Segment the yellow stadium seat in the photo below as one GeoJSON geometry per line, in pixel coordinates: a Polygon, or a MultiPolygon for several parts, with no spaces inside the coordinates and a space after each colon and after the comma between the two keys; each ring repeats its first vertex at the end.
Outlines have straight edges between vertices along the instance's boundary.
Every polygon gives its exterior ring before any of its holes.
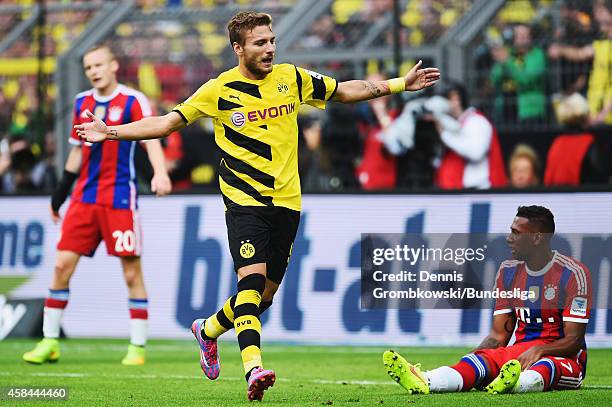
{"type": "Polygon", "coordinates": [[[26,94],[24,94],[18,99],[15,105],[15,111],[20,112],[24,112],[30,109],[33,105],[32,100],[30,100],[26,94]]]}
{"type": "Polygon", "coordinates": [[[404,61],[403,61],[400,66],[399,71],[400,75],[405,75],[415,64],[417,62],[411,59],[409,59],[404,61]]]}
{"type": "Polygon", "coordinates": [[[366,71],[366,75],[372,75],[378,73],[379,73],[380,70],[378,64],[378,60],[376,59],[369,59],[367,63],[366,71]]]}
{"type": "Polygon", "coordinates": [[[222,51],[228,44],[227,37],[216,34],[211,34],[202,37],[203,50],[206,55],[219,55],[222,51]]]}
{"type": "Polygon", "coordinates": [[[155,72],[154,66],[151,64],[146,62],[141,64],[138,69],[138,81],[139,85],[138,88],[146,95],[152,99],[159,100],[161,93],[161,84],[155,72]]]}
{"type": "Polygon", "coordinates": [[[118,25],[115,31],[118,36],[123,37],[127,37],[133,34],[134,30],[132,24],[126,23],[120,23],[122,24],[118,25]]]}
{"type": "Polygon", "coordinates": [[[202,34],[209,34],[214,33],[218,30],[216,30],[216,25],[212,23],[208,22],[201,22],[203,23],[198,23],[197,26],[198,31],[202,34]]]}
{"type": "Polygon", "coordinates": [[[5,97],[10,100],[14,100],[17,96],[19,94],[20,88],[19,81],[15,79],[8,79],[4,84],[2,88],[2,92],[5,97]]]}
{"type": "Polygon", "coordinates": [[[215,172],[213,166],[209,164],[202,164],[192,170],[191,175],[191,179],[193,183],[198,184],[208,184],[213,181],[215,172]]]}
{"type": "Polygon", "coordinates": [[[68,31],[66,26],[63,24],[58,24],[54,26],[53,26],[51,31],[51,35],[53,39],[57,42],[57,41],[61,41],[66,36],[68,31]]]}
{"type": "Polygon", "coordinates": [[[420,29],[416,28],[411,31],[409,37],[409,44],[412,46],[420,46],[424,41],[424,35],[423,33],[420,29]]]}
{"type": "Polygon", "coordinates": [[[448,27],[452,25],[459,19],[460,15],[460,14],[459,10],[455,9],[446,9],[441,12],[440,18],[440,22],[444,27],[448,27]]]}
{"type": "Polygon", "coordinates": [[[533,7],[530,1],[526,0],[516,0],[507,2],[506,4],[499,13],[498,17],[502,22],[507,23],[528,23],[532,21],[536,14],[536,11],[533,7]]]}
{"type": "Polygon", "coordinates": [[[362,10],[364,6],[363,0],[336,0],[332,5],[332,14],[333,14],[335,23],[339,24],[343,24],[347,23],[351,16],[356,13],[362,10]]]}

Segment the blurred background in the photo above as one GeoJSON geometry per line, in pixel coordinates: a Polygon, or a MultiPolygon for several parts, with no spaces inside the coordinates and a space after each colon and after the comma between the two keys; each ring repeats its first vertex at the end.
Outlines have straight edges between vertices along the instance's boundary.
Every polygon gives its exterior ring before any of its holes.
{"type": "MultiPolygon", "coordinates": [[[[368,77],[392,77],[405,72],[418,60],[441,69],[444,77],[465,85],[467,105],[475,107],[491,121],[499,139],[506,181],[492,186],[499,188],[609,187],[610,183],[610,139],[612,120],[612,5],[610,0],[490,0],[207,0],[69,1],[3,0],[0,4],[0,193],[49,193],[65,160],[73,97],[89,86],[82,73],[81,56],[93,43],[109,42],[120,60],[119,80],[144,92],[162,114],[192,94],[203,83],[237,63],[227,39],[226,21],[241,9],[261,9],[273,14],[277,43],[277,62],[291,62],[343,80],[368,77]],[[576,170],[574,176],[559,175],[559,162],[576,170]]],[[[446,147],[426,107],[417,112],[409,101],[429,98],[433,92],[387,99],[380,103],[330,104],[325,111],[303,108],[300,115],[300,170],[304,192],[413,191],[453,188],[438,180],[438,172],[446,147]],[[395,119],[403,113],[412,115],[414,131],[394,149],[392,137],[380,136],[389,124],[380,117],[395,119]]],[[[210,121],[204,120],[164,140],[166,156],[176,191],[217,191],[217,154],[210,121]]],[[[145,160],[139,161],[144,179],[151,175],[145,160]]],[[[491,185],[463,185],[466,188],[488,189],[491,185]]],[[[146,193],[148,182],[140,182],[141,189],[146,193]]]]}

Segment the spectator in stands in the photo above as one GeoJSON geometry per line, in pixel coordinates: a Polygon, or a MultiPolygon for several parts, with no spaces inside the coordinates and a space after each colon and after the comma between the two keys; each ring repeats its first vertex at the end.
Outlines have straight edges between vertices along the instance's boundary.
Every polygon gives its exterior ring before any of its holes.
{"type": "Polygon", "coordinates": [[[374,23],[383,19],[384,19],[387,14],[388,13],[393,11],[394,4],[394,0],[366,0],[364,4],[363,10],[359,14],[361,15],[361,19],[365,22],[374,23]]]}
{"type": "Polygon", "coordinates": [[[495,109],[497,118],[513,124],[517,119],[522,122],[539,122],[545,118],[546,112],[545,76],[546,68],[546,56],[542,48],[533,45],[530,26],[519,24],[513,28],[513,46],[509,48],[502,46],[497,47],[492,50],[493,57],[496,62],[491,70],[490,79],[496,91],[495,109]],[[506,104],[513,103],[503,96],[509,90],[516,91],[517,117],[509,117],[503,114],[506,108],[506,104]]]}
{"type": "Polygon", "coordinates": [[[32,170],[36,164],[36,159],[31,149],[29,142],[22,136],[12,136],[9,141],[9,147],[10,161],[9,170],[2,176],[2,192],[7,193],[26,193],[35,191],[36,188],[32,180],[31,175],[32,170]]]}
{"type": "Polygon", "coordinates": [[[437,95],[427,99],[416,99],[407,103],[402,113],[392,124],[387,127],[381,137],[387,149],[397,156],[415,147],[417,119],[427,119],[435,122],[442,148],[439,158],[435,160],[437,168],[434,182],[437,187],[444,189],[476,188],[481,189],[507,186],[507,179],[503,158],[496,131],[490,121],[481,113],[469,105],[467,92],[463,86],[455,82],[447,82],[437,87],[437,95]]]}
{"type": "Polygon", "coordinates": [[[435,43],[444,31],[444,28],[441,23],[441,13],[433,7],[424,7],[422,11],[422,19],[419,28],[422,35],[422,39],[421,42],[425,44],[431,44],[435,43]]]}
{"type": "Polygon", "coordinates": [[[575,93],[560,102],[557,113],[561,124],[566,127],[566,133],[559,136],[554,140],[549,150],[544,180],[545,185],[569,185],[576,186],[582,184],[596,184],[608,182],[610,165],[594,135],[587,131],[589,116],[589,106],[587,101],[581,94],[575,93]]]}
{"type": "MultiPolygon", "coordinates": [[[[4,175],[9,169],[10,167],[10,153],[8,137],[6,136],[0,139],[0,180],[4,175]]],[[[0,191],[2,191],[2,187],[0,185],[0,191]]]]}
{"type": "Polygon", "coordinates": [[[587,95],[592,124],[612,124],[612,0],[597,0],[593,7],[595,18],[600,26],[601,38],[594,40],[591,44],[581,47],[565,44],[554,44],[550,46],[548,52],[551,59],[563,58],[575,62],[592,61],[592,69],[589,76],[587,95]]]}
{"type": "Polygon", "coordinates": [[[559,90],[564,95],[569,95],[575,92],[584,93],[587,82],[589,71],[591,67],[590,61],[574,61],[566,58],[559,54],[558,49],[559,44],[576,47],[582,47],[590,45],[598,37],[598,29],[591,15],[592,3],[580,0],[565,0],[560,8],[561,23],[556,29],[554,35],[554,42],[549,48],[548,55],[551,60],[557,62],[560,73],[560,77],[561,85],[559,90]]]}
{"type": "Polygon", "coordinates": [[[507,186],[507,178],[501,150],[496,130],[488,119],[474,107],[470,107],[467,92],[463,86],[455,82],[449,82],[439,87],[438,92],[439,96],[434,96],[425,103],[425,108],[431,111],[444,149],[437,171],[435,183],[438,187],[446,189],[474,188],[483,189],[507,186]]]}
{"type": "Polygon", "coordinates": [[[326,174],[325,158],[321,148],[321,143],[322,133],[320,120],[312,114],[302,114],[298,116],[299,138],[299,144],[298,165],[302,189],[306,191],[311,191],[328,190],[329,178],[326,174]]]}
{"type": "Polygon", "coordinates": [[[510,158],[509,163],[510,185],[515,188],[526,188],[536,186],[540,183],[539,175],[540,167],[540,161],[534,149],[526,144],[518,144],[515,148],[510,158]]]}
{"type": "Polygon", "coordinates": [[[4,39],[5,37],[20,20],[18,13],[8,13],[0,13],[0,38],[4,39]]]}
{"type": "Polygon", "coordinates": [[[44,147],[42,155],[37,158],[37,162],[31,172],[31,178],[37,190],[48,192],[52,192],[55,188],[57,183],[57,177],[55,165],[56,145],[56,138],[54,132],[50,130],[46,132],[44,139],[44,147]]]}
{"type": "Polygon", "coordinates": [[[178,100],[183,100],[191,94],[204,78],[211,78],[215,76],[215,71],[209,58],[204,53],[204,47],[199,33],[195,27],[190,27],[185,32],[182,37],[181,51],[178,55],[178,62],[183,66],[184,72],[184,80],[180,85],[182,88],[178,100]]]}
{"type": "Polygon", "coordinates": [[[328,47],[334,47],[343,42],[343,36],[340,30],[336,29],[332,14],[323,14],[314,22],[310,28],[308,33],[299,40],[297,47],[303,49],[318,49],[328,47]]]}
{"type": "MultiPolygon", "coordinates": [[[[362,120],[360,124],[360,132],[364,140],[363,156],[359,165],[356,170],[357,178],[364,190],[389,189],[396,187],[397,171],[397,165],[395,157],[386,150],[380,136],[382,131],[390,125],[398,114],[396,110],[391,109],[390,105],[391,97],[381,97],[383,98],[372,99],[367,102],[367,120],[362,120]]],[[[386,79],[383,75],[377,74],[367,76],[365,80],[370,80],[377,81],[386,79]]]]}

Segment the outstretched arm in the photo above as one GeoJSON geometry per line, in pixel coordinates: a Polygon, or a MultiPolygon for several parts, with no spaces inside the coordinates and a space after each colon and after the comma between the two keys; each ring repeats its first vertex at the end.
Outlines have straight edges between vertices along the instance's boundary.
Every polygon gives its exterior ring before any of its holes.
{"type": "Polygon", "coordinates": [[[171,112],[163,116],[151,116],[127,124],[116,126],[108,126],[88,110],[84,111],[92,121],[74,126],[79,136],[89,142],[100,142],[107,139],[114,140],[126,140],[130,141],[160,138],[167,136],[172,132],[180,129],[186,126],[185,122],[179,114],[175,112],[171,112]]]}
{"type": "Polygon", "coordinates": [[[514,331],[516,320],[513,312],[494,315],[490,334],[487,336],[475,350],[482,349],[493,349],[507,345],[514,331]]]}
{"type": "Polygon", "coordinates": [[[521,354],[518,358],[523,370],[528,368],[544,356],[569,357],[567,358],[575,357],[583,345],[587,323],[564,322],[563,327],[564,337],[548,344],[533,346],[521,354]]]}
{"type": "Polygon", "coordinates": [[[587,45],[582,47],[578,47],[569,45],[557,44],[552,44],[548,50],[548,54],[549,58],[553,59],[557,59],[562,57],[575,62],[579,62],[592,60],[594,57],[594,47],[591,45],[587,45]]]}
{"type": "Polygon", "coordinates": [[[342,82],[338,84],[338,89],[331,100],[344,103],[353,103],[363,101],[404,91],[416,91],[433,86],[440,78],[440,71],[436,68],[421,68],[422,61],[420,61],[402,78],[396,78],[385,81],[354,80],[342,82]]]}

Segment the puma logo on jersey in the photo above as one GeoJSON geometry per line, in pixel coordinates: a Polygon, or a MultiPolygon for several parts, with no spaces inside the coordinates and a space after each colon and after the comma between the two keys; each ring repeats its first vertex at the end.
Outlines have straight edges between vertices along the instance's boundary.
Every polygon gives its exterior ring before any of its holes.
{"type": "Polygon", "coordinates": [[[240,96],[238,95],[239,96],[233,95],[229,95],[230,100],[231,99],[235,99],[240,100],[240,96]]]}

